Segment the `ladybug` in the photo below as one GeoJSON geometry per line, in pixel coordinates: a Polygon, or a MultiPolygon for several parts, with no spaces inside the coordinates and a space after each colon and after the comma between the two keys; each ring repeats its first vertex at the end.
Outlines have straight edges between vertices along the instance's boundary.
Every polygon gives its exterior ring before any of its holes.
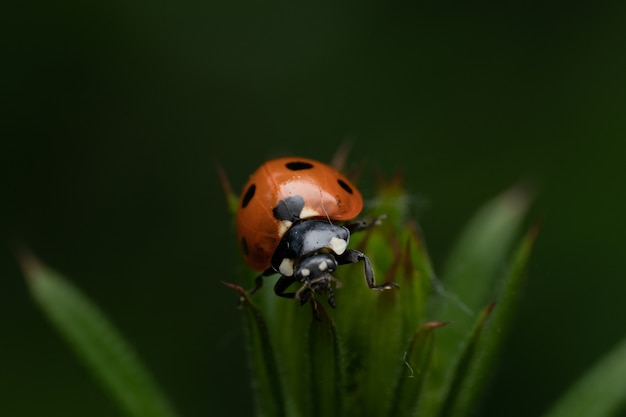
{"type": "Polygon", "coordinates": [[[366,282],[370,289],[381,290],[397,287],[393,281],[376,286],[372,265],[366,255],[357,250],[347,248],[351,234],[375,224],[362,222],[344,223],[357,217],[363,208],[363,200],[360,192],[346,177],[330,166],[311,159],[296,157],[287,157],[270,160],[264,163],[251,175],[241,194],[237,214],[237,235],[243,257],[249,268],[260,272],[250,293],[254,293],[260,289],[264,277],[281,274],[273,289],[277,296],[298,299],[303,306],[315,293],[329,293],[328,303],[335,308],[334,294],[330,284],[336,279],[332,275],[339,265],[363,262],[366,282]],[[300,288],[294,292],[286,292],[289,287],[298,281],[300,288]]]}

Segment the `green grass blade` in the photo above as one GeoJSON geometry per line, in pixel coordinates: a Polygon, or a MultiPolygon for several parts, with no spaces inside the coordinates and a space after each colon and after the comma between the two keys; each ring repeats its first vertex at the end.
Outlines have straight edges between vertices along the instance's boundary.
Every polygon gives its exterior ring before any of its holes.
{"type": "MultiPolygon", "coordinates": [[[[343,382],[341,371],[341,360],[338,340],[334,324],[321,304],[317,304],[318,321],[312,318],[309,333],[310,381],[311,403],[311,416],[321,416],[328,417],[341,416],[343,412],[343,398],[342,394],[343,382]]],[[[318,303],[314,300],[310,301],[318,303]]]]}
{"type": "Polygon", "coordinates": [[[414,416],[420,397],[422,387],[426,377],[432,354],[434,343],[434,330],[446,324],[441,322],[431,322],[422,325],[414,334],[405,352],[401,369],[398,376],[393,398],[390,404],[391,408],[388,414],[391,417],[414,416]]]}
{"type": "Polygon", "coordinates": [[[466,227],[446,262],[441,282],[443,286],[433,298],[429,311],[429,320],[450,321],[450,325],[438,335],[437,364],[433,365],[424,401],[420,406],[421,415],[433,415],[442,404],[454,377],[454,368],[458,363],[478,320],[480,312],[496,299],[501,286],[498,280],[503,275],[511,247],[517,236],[529,204],[529,197],[521,189],[512,189],[497,197],[479,210],[466,227]]]}
{"type": "Polygon", "coordinates": [[[435,274],[424,243],[415,223],[411,223],[403,230],[406,237],[405,247],[399,258],[399,268],[395,275],[385,279],[394,280],[400,285],[401,290],[397,292],[398,302],[402,306],[400,311],[403,316],[402,321],[403,325],[402,334],[410,334],[425,321],[425,317],[428,297],[432,289],[432,283],[435,278],[435,274]]]}
{"type": "Polygon", "coordinates": [[[252,386],[256,402],[256,415],[264,417],[285,417],[285,405],[283,391],[275,355],[266,321],[261,313],[250,300],[247,293],[242,287],[233,284],[223,283],[228,287],[238,292],[240,297],[240,303],[245,315],[244,319],[246,326],[248,341],[247,343],[251,370],[252,386]]]}
{"type": "Polygon", "coordinates": [[[530,200],[522,189],[511,189],[485,205],[476,213],[462,233],[447,259],[440,277],[445,290],[444,298],[438,298],[433,312],[438,320],[452,320],[467,319],[479,312],[492,300],[498,288],[494,285],[497,278],[501,276],[512,246],[518,237],[520,226],[525,217],[530,200]]]}
{"type": "Polygon", "coordinates": [[[39,262],[31,255],[24,255],[21,260],[30,290],[35,301],[77,354],[128,415],[135,417],[174,417],[176,414],[169,402],[129,346],[100,310],[77,289],[59,274],[39,262]]]}
{"type": "Polygon", "coordinates": [[[384,221],[381,225],[364,232],[362,236],[357,237],[354,247],[367,253],[375,270],[376,282],[379,284],[387,280],[403,280],[400,290],[396,288],[383,291],[372,291],[364,282],[362,265],[353,265],[344,267],[336,274],[343,286],[337,290],[337,309],[331,312],[334,317],[341,340],[345,343],[346,361],[346,407],[350,415],[385,415],[393,395],[394,383],[410,336],[420,324],[415,324],[409,330],[404,322],[404,309],[418,309],[414,302],[404,305],[399,298],[410,299],[411,292],[403,291],[409,288],[407,280],[413,276],[405,276],[404,260],[409,256],[408,251],[404,251],[401,245],[406,245],[406,237],[397,238],[404,233],[385,227],[384,221]]]}
{"type": "Polygon", "coordinates": [[[464,395],[467,390],[472,388],[469,384],[470,377],[475,360],[478,355],[480,337],[482,336],[486,322],[493,310],[493,303],[485,308],[477,320],[472,331],[463,345],[459,359],[455,364],[454,370],[443,391],[447,391],[445,400],[440,404],[441,410],[436,414],[440,417],[465,416],[471,411],[467,408],[468,403],[467,399],[464,395]]]}
{"type": "Polygon", "coordinates": [[[491,313],[482,330],[473,341],[468,341],[466,351],[462,356],[456,375],[459,380],[457,386],[452,389],[446,402],[446,411],[445,416],[464,416],[478,405],[489,376],[497,360],[497,354],[503,340],[507,335],[506,329],[510,328],[510,324],[518,303],[519,297],[524,280],[526,266],[537,234],[537,228],[533,228],[521,242],[516,252],[509,271],[504,278],[504,285],[491,313]],[[471,355],[466,354],[471,351],[471,355]]]}
{"type": "Polygon", "coordinates": [[[613,416],[626,409],[626,339],[623,339],[616,347],[602,358],[585,374],[572,385],[569,389],[549,410],[543,417],[562,417],[583,416],[606,417],[613,416]]]}

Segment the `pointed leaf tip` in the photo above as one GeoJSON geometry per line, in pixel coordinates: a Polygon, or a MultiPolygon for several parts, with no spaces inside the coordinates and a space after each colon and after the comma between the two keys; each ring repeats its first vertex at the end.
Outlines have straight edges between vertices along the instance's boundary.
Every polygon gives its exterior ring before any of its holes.
{"type": "Polygon", "coordinates": [[[403,363],[398,373],[392,399],[387,415],[393,417],[400,415],[404,416],[415,415],[417,407],[421,399],[423,392],[423,385],[427,378],[434,346],[434,333],[436,329],[449,323],[437,321],[432,321],[423,324],[415,331],[404,352],[402,359],[403,363]]]}
{"type": "Polygon", "coordinates": [[[550,408],[542,417],[567,417],[575,415],[602,417],[608,417],[622,414],[626,408],[626,398],[624,394],[624,386],[626,386],[626,337],[616,345],[613,349],[597,360],[595,364],[574,382],[561,397],[550,408]]]}
{"type": "Polygon", "coordinates": [[[484,317],[485,319],[489,317],[491,314],[497,303],[495,302],[490,302],[486,307],[484,313],[484,317]]]}
{"type": "Polygon", "coordinates": [[[229,180],[225,171],[222,166],[218,163],[216,163],[216,169],[224,195],[225,196],[228,208],[232,215],[234,216],[237,211],[238,201],[237,195],[233,191],[229,180]]]}
{"type": "Polygon", "coordinates": [[[222,280],[222,284],[238,293],[239,295],[239,305],[240,309],[244,304],[250,304],[251,302],[249,296],[250,294],[244,288],[239,285],[223,281],[222,280]]]}
{"type": "Polygon", "coordinates": [[[232,194],[232,188],[229,180],[223,167],[218,163],[216,163],[215,166],[216,171],[218,175],[223,191],[226,196],[232,194]]]}
{"type": "Polygon", "coordinates": [[[169,401],[131,347],[98,306],[62,275],[42,263],[31,253],[19,257],[27,275],[30,292],[35,302],[53,326],[65,340],[92,373],[97,381],[109,392],[127,416],[175,417],[176,413],[169,401]]]}
{"type": "Polygon", "coordinates": [[[533,195],[534,193],[529,186],[525,185],[517,185],[504,192],[503,196],[504,200],[510,204],[511,206],[521,208],[519,209],[525,210],[533,199],[533,195]]]}
{"type": "Polygon", "coordinates": [[[339,171],[343,171],[345,167],[347,159],[352,148],[353,143],[351,139],[347,139],[343,141],[335,152],[330,162],[330,166],[334,168],[339,171]]]}
{"type": "Polygon", "coordinates": [[[450,321],[433,321],[425,323],[424,323],[422,327],[424,328],[433,329],[445,326],[451,323],[450,321]]]}
{"type": "Polygon", "coordinates": [[[17,260],[22,271],[24,275],[27,279],[34,279],[43,268],[42,264],[38,257],[26,246],[20,243],[15,249],[17,260]]]}
{"type": "Polygon", "coordinates": [[[243,293],[241,292],[245,293],[245,290],[239,285],[231,283],[224,281],[222,281],[222,284],[229,288],[230,288],[238,292],[243,293]]]}

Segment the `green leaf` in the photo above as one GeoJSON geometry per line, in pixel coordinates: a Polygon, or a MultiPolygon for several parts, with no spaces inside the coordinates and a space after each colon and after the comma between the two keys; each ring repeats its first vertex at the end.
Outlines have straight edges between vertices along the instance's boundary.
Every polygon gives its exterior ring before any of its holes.
{"type": "Polygon", "coordinates": [[[335,326],[323,306],[313,299],[309,302],[316,304],[317,320],[312,320],[309,330],[310,383],[311,403],[311,416],[323,416],[328,417],[341,416],[343,412],[343,380],[341,370],[341,358],[335,326]]]}
{"type": "Polygon", "coordinates": [[[439,297],[433,311],[438,320],[464,320],[471,323],[471,318],[491,301],[499,288],[496,284],[496,279],[502,276],[511,247],[517,238],[521,224],[525,217],[529,203],[529,197],[523,189],[514,188],[502,194],[482,207],[473,217],[462,233],[447,259],[441,277],[444,290],[443,297],[439,297]]]}
{"type": "Polygon", "coordinates": [[[477,320],[471,333],[466,341],[464,342],[460,357],[454,367],[454,371],[451,375],[449,382],[446,386],[447,391],[447,395],[441,406],[441,410],[437,415],[441,417],[463,416],[468,414],[469,410],[468,406],[470,402],[466,394],[471,388],[471,376],[475,361],[479,353],[479,341],[484,329],[485,324],[493,309],[494,303],[485,308],[477,320]]]}
{"type": "Polygon", "coordinates": [[[623,412],[626,408],[626,339],[623,339],[616,347],[602,358],[585,374],[572,385],[568,390],[549,410],[543,417],[560,417],[583,416],[606,417],[615,415],[619,412],[623,412]]]}
{"type": "Polygon", "coordinates": [[[251,301],[247,293],[242,287],[228,283],[223,284],[238,292],[240,297],[240,306],[244,310],[248,344],[248,354],[251,368],[252,384],[256,402],[256,415],[266,417],[280,417],[285,416],[284,399],[283,391],[274,350],[271,341],[270,333],[262,314],[251,301]]]}
{"type": "MultiPolygon", "coordinates": [[[[297,300],[284,298],[276,296],[272,288],[278,276],[272,276],[265,279],[268,283],[251,298],[255,300],[255,304],[265,320],[268,328],[272,351],[276,359],[275,363],[276,371],[281,378],[282,384],[282,394],[285,404],[285,414],[291,417],[305,417],[311,415],[310,397],[311,393],[307,377],[310,362],[309,351],[309,330],[311,321],[315,320],[312,311],[313,303],[309,302],[302,306],[297,300]]],[[[319,297],[318,304],[326,302],[325,298],[319,297]]]]}
{"type": "Polygon", "coordinates": [[[411,334],[422,322],[424,324],[428,297],[432,290],[432,283],[435,279],[435,274],[423,239],[419,233],[417,224],[410,221],[403,231],[406,238],[406,242],[404,250],[398,258],[400,266],[394,275],[390,275],[385,279],[395,281],[400,285],[400,289],[397,293],[398,302],[401,307],[400,312],[403,316],[402,321],[404,327],[402,330],[402,334],[411,334]]]}
{"type": "Polygon", "coordinates": [[[33,255],[23,254],[20,260],[32,295],[35,301],[77,354],[92,372],[97,379],[112,395],[127,415],[138,417],[175,417],[176,413],[151,376],[143,366],[131,348],[99,309],[78,290],[59,274],[41,263],[33,255]]]}
{"type": "Polygon", "coordinates": [[[422,389],[423,384],[426,378],[432,354],[434,343],[434,330],[446,324],[441,322],[431,322],[423,325],[415,332],[404,354],[402,367],[398,376],[397,382],[393,397],[390,404],[391,408],[388,414],[391,417],[414,416],[422,389]]]}
{"type": "Polygon", "coordinates": [[[526,266],[537,234],[537,228],[533,227],[521,242],[515,254],[509,271],[504,278],[502,291],[480,336],[476,338],[472,356],[467,358],[466,370],[462,376],[457,370],[456,377],[462,377],[462,383],[458,388],[458,392],[454,393],[454,399],[450,398],[445,402],[450,416],[466,416],[468,410],[474,409],[478,404],[480,397],[497,359],[497,354],[503,340],[507,335],[506,331],[510,326],[519,298],[524,279],[526,266]]]}
{"type": "MultiPolygon", "coordinates": [[[[474,348],[471,341],[476,330],[482,330],[483,318],[477,314],[498,298],[498,292],[502,287],[502,283],[497,281],[504,276],[511,245],[517,236],[528,207],[529,198],[521,189],[512,189],[499,196],[481,208],[466,227],[446,263],[438,295],[434,295],[429,314],[431,320],[448,321],[452,323],[438,336],[437,365],[433,366],[425,400],[420,406],[420,410],[423,415],[431,415],[444,404],[447,395],[458,376],[454,372],[460,364],[461,357],[468,348],[474,348]]],[[[447,404],[448,409],[453,405],[447,404]]]]}
{"type": "MultiPolygon", "coordinates": [[[[347,368],[346,375],[346,407],[350,415],[384,415],[388,410],[402,357],[408,342],[417,325],[408,330],[403,320],[404,316],[401,311],[403,307],[399,301],[403,288],[378,291],[370,289],[365,283],[362,265],[344,265],[336,275],[343,285],[337,291],[337,308],[332,312],[338,332],[345,347],[347,368]]],[[[355,238],[354,247],[367,253],[375,270],[376,283],[380,284],[389,279],[395,279],[404,273],[402,247],[395,243],[406,244],[406,238],[397,239],[403,232],[397,233],[383,221],[381,225],[369,229],[355,238]],[[389,244],[391,235],[393,243],[389,244]]]]}
{"type": "Polygon", "coordinates": [[[276,385],[279,395],[257,389],[257,396],[282,397],[280,412],[291,417],[354,415],[422,416],[426,417],[462,415],[474,408],[490,371],[500,342],[499,327],[507,325],[522,275],[515,267],[506,269],[511,251],[528,206],[528,198],[522,190],[514,189],[495,199],[481,210],[470,223],[453,251],[444,273],[442,287],[435,275],[417,224],[408,221],[407,199],[399,181],[388,186],[382,185],[367,218],[381,220],[373,227],[351,236],[350,246],[365,253],[371,261],[377,283],[394,281],[400,288],[386,291],[372,291],[363,281],[363,264],[343,265],[337,272],[336,309],[325,309],[328,295],[317,294],[308,304],[313,307],[313,316],[303,309],[297,301],[276,297],[271,288],[263,288],[254,297],[255,307],[241,289],[243,303],[255,312],[247,322],[264,323],[253,325],[269,339],[257,342],[250,348],[259,364],[252,372],[266,374],[253,376],[253,384],[276,385]],[[435,344],[433,333],[444,322],[453,321],[438,333],[435,344]],[[498,316],[493,313],[494,300],[498,302],[498,316]],[[269,378],[270,368],[274,368],[275,377],[269,378]]]}

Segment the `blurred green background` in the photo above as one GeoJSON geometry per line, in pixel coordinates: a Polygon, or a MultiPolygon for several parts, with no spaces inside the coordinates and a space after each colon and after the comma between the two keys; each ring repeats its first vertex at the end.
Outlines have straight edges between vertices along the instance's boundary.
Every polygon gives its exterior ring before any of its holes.
{"type": "Polygon", "coordinates": [[[203,2],[24,2],[5,6],[2,27],[2,180],[0,312],[0,414],[8,416],[112,416],[118,412],[31,302],[12,251],[15,241],[25,242],[46,262],[67,275],[106,311],[138,351],[184,416],[252,414],[240,323],[233,296],[219,281],[245,281],[233,273],[239,257],[214,165],[221,163],[237,190],[261,161],[279,154],[297,154],[328,161],[342,142],[352,140],[350,162],[366,169],[360,185],[366,197],[374,195],[373,177],[402,171],[435,265],[439,267],[464,222],[483,202],[518,182],[531,183],[539,193],[533,214],[543,222],[521,310],[504,352],[494,386],[487,395],[483,416],[536,416],[598,357],[626,335],[624,296],[626,290],[624,253],[626,93],[625,8],[624,4],[457,2],[312,4],[203,2]]]}

